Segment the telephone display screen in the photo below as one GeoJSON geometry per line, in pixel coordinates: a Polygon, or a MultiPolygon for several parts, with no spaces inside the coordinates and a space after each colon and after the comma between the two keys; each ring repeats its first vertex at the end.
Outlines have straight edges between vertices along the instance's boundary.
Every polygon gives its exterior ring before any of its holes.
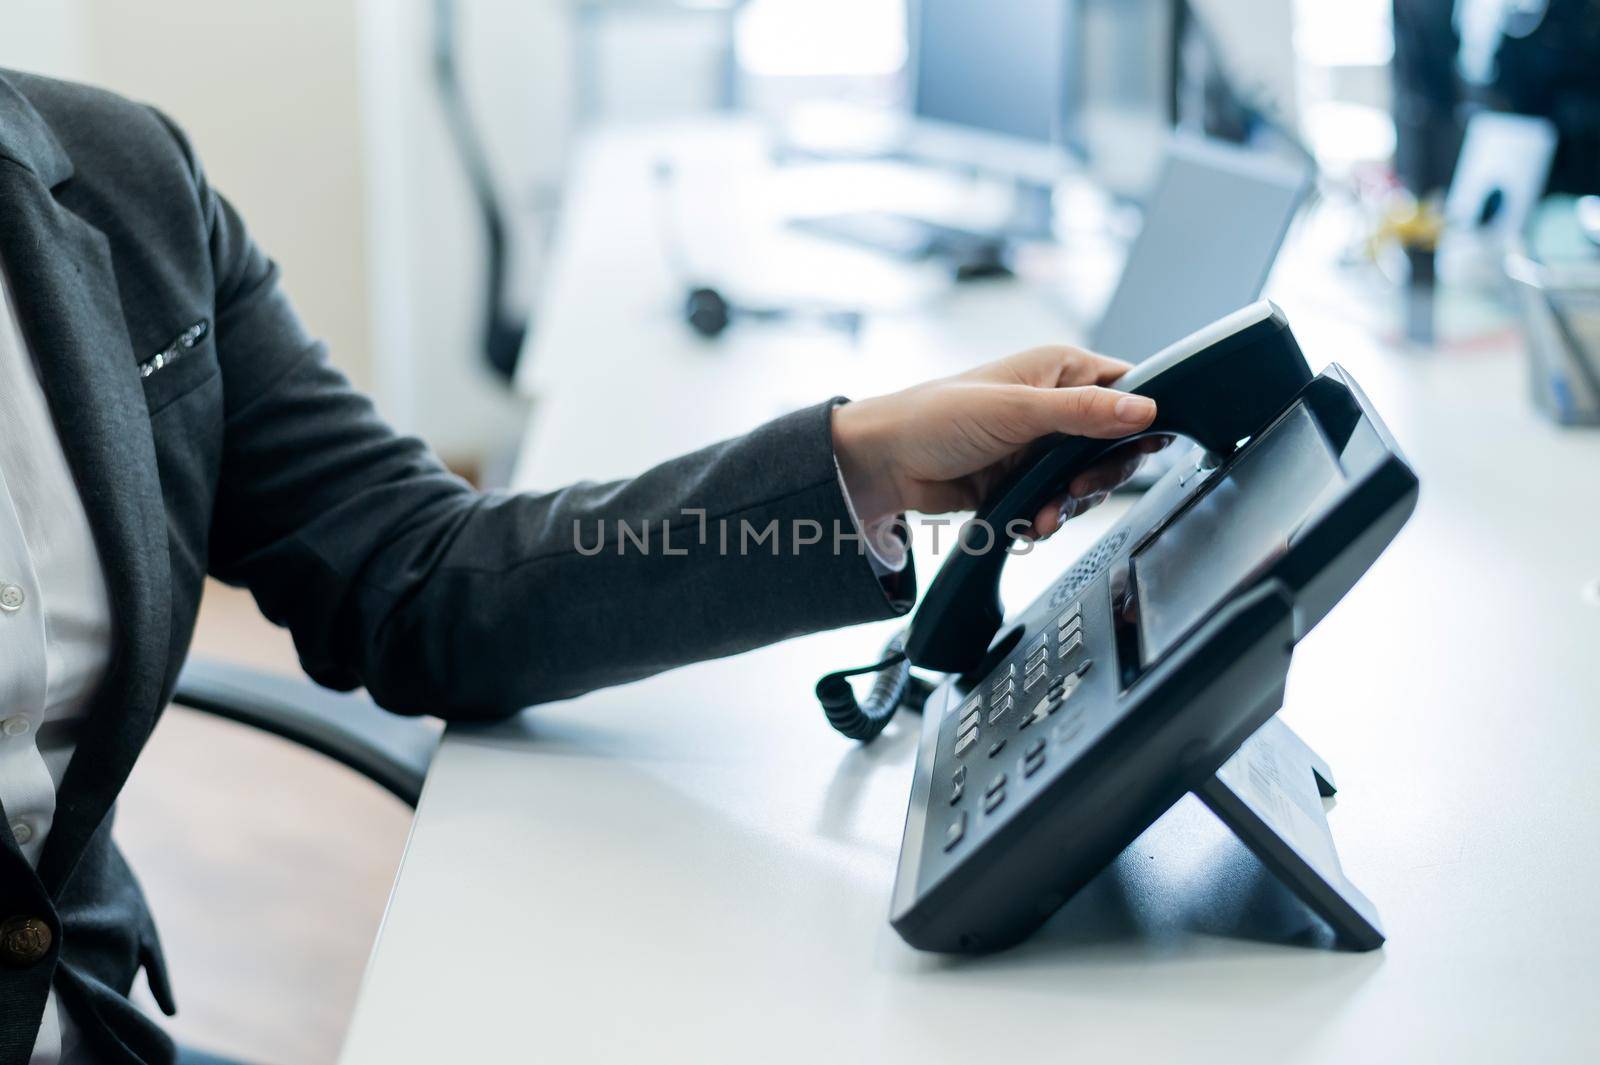
{"type": "Polygon", "coordinates": [[[1298,403],[1274,428],[1252,446],[1194,502],[1132,557],[1142,662],[1152,663],[1219,605],[1234,590],[1266,568],[1286,551],[1291,538],[1324,498],[1344,480],[1338,460],[1311,414],[1298,403]]]}

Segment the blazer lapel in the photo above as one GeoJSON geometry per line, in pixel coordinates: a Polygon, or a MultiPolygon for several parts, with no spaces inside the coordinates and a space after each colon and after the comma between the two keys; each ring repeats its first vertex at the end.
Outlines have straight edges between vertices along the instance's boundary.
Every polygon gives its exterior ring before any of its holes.
{"type": "Polygon", "coordinates": [[[53,189],[71,178],[71,164],[39,114],[0,78],[0,200],[0,250],[25,336],[39,364],[43,387],[82,497],[106,574],[112,607],[116,643],[113,660],[61,785],[55,819],[37,870],[48,891],[59,893],[122,786],[161,706],[170,649],[170,579],[165,513],[149,419],[121,303],[106,235],[57,201],[53,189]]]}

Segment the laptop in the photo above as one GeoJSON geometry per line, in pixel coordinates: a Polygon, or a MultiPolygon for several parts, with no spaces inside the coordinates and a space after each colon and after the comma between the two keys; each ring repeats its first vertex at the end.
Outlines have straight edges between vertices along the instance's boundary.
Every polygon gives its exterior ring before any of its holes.
{"type": "Polygon", "coordinates": [[[1551,121],[1535,116],[1481,111],[1468,119],[1458,160],[1444,204],[1445,221],[1459,229],[1478,229],[1513,237],[1523,233],[1546,187],[1558,141],[1558,131],[1551,121]]]}
{"type": "MultiPolygon", "coordinates": [[[[1146,206],[1143,226],[1132,246],[1116,288],[1088,339],[1090,349],[1136,363],[1213,321],[1258,299],[1294,216],[1312,186],[1313,172],[1309,162],[1298,162],[1258,150],[1192,136],[1176,136],[1167,147],[1158,180],[1146,206]]],[[[1174,447],[1148,459],[1126,489],[1144,490],[1177,461],[1174,447]]]]}

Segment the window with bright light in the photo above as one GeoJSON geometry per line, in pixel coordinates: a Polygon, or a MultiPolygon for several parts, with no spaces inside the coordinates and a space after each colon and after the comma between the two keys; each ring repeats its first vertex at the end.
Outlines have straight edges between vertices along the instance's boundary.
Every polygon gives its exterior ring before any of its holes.
{"type": "Polygon", "coordinates": [[[1384,66],[1392,59],[1393,49],[1392,0],[1296,0],[1294,48],[1302,61],[1320,67],[1384,66]]]}
{"type": "Polygon", "coordinates": [[[906,13],[904,0],[752,0],[741,9],[736,28],[736,50],[740,67],[753,75],[774,77],[868,77],[895,74],[907,60],[906,13]]]}

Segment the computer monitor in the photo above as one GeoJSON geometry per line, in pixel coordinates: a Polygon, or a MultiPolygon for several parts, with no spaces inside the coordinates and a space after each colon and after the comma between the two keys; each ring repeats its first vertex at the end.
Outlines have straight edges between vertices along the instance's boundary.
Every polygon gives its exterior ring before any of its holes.
{"type": "Polygon", "coordinates": [[[1310,189],[1312,176],[1308,163],[1198,137],[1172,136],[1156,186],[1147,204],[1144,220],[1113,294],[1089,341],[1093,350],[1132,361],[1141,360],[1208,323],[1258,299],[1296,210],[1310,189]]]}
{"type": "Polygon", "coordinates": [[[1162,154],[1178,118],[1179,42],[1184,31],[1183,8],[1173,0],[1074,0],[1076,35],[1070,60],[1072,84],[1069,106],[1063,112],[1063,139],[1085,162],[1097,183],[1117,196],[1143,202],[1160,170],[1162,154]]]}
{"type": "Polygon", "coordinates": [[[1051,238],[1053,227],[1052,190],[1069,163],[1061,135],[1063,109],[1070,84],[1069,39],[1075,25],[1075,0],[918,0],[909,7],[913,111],[895,147],[898,154],[912,161],[953,166],[1014,181],[1015,195],[1010,218],[979,231],[883,210],[796,219],[793,225],[813,234],[861,245],[908,260],[940,259],[948,262],[956,279],[973,279],[1008,274],[1014,242],[1051,238]]]}
{"type": "Polygon", "coordinates": [[[1058,178],[1067,164],[1061,136],[1063,112],[1069,89],[1069,40],[1075,23],[1073,0],[921,0],[911,8],[913,126],[907,153],[934,162],[950,162],[1046,185],[1058,178]]]}

